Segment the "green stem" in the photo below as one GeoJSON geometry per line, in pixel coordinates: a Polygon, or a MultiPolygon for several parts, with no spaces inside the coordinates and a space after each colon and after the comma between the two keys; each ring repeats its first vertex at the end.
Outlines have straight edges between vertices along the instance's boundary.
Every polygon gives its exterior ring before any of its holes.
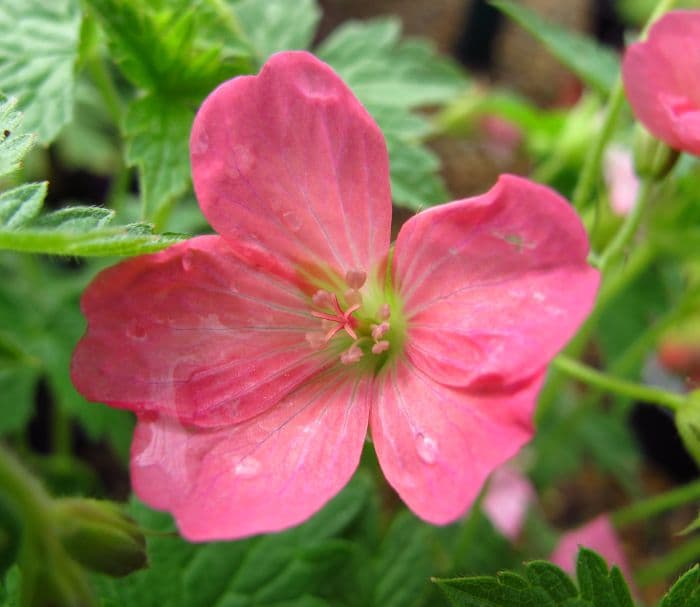
{"type": "Polygon", "coordinates": [[[586,155],[582,169],[573,195],[572,202],[575,208],[580,211],[586,205],[599,178],[603,153],[608,142],[612,136],[624,101],[624,91],[621,79],[619,76],[609,96],[605,112],[605,116],[597,137],[593,142],[586,155]]]}
{"type": "Polygon", "coordinates": [[[631,212],[627,215],[623,224],[601,255],[599,259],[599,268],[604,272],[624,251],[636,233],[638,229],[655,185],[648,180],[644,180],[641,185],[635,204],[631,212]]]}
{"type": "Polygon", "coordinates": [[[34,530],[44,529],[48,524],[51,499],[38,481],[24,469],[16,458],[4,445],[0,445],[0,491],[5,492],[11,501],[17,505],[17,509],[28,527],[34,530]]]}
{"type": "MultiPolygon", "coordinates": [[[[614,131],[624,100],[624,90],[621,78],[619,76],[610,94],[606,107],[605,116],[597,137],[593,142],[586,155],[581,173],[572,198],[573,205],[577,210],[581,210],[589,200],[600,175],[602,157],[606,146],[614,131]]],[[[644,37],[653,23],[657,20],[659,16],[673,7],[675,0],[660,0],[646,24],[641,37],[644,37]]]]}
{"type": "Polygon", "coordinates": [[[639,384],[615,377],[594,369],[562,354],[553,361],[553,365],[560,371],[576,379],[594,387],[638,400],[658,404],[675,411],[686,402],[685,396],[665,391],[660,389],[639,384]]]}
{"type": "Polygon", "coordinates": [[[94,54],[87,62],[87,68],[103,99],[105,106],[117,128],[121,128],[123,111],[121,99],[109,71],[100,56],[94,54]]]}
{"type": "Polygon", "coordinates": [[[643,500],[617,510],[610,517],[614,525],[619,528],[635,522],[647,519],[695,500],[700,500],[700,479],[688,484],[659,495],[643,500]]]}
{"type": "Polygon", "coordinates": [[[676,575],[684,569],[688,568],[700,559],[700,536],[683,543],[681,546],[646,566],[638,570],[635,576],[636,582],[641,586],[647,586],[653,583],[664,579],[672,575],[676,575]]]}

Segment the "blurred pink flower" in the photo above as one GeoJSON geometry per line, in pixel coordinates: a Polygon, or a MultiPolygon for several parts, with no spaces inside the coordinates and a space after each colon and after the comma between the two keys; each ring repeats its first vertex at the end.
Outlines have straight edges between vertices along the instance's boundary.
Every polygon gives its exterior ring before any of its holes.
{"type": "Polygon", "coordinates": [[[676,149],[700,156],[700,10],[687,10],[668,12],[652,26],[646,41],[633,44],[625,51],[622,67],[622,74],[627,97],[636,116],[652,134],[676,149]]]}
{"type": "Polygon", "coordinates": [[[623,216],[629,213],[635,204],[639,188],[639,179],[635,173],[632,153],[627,149],[614,145],[607,148],[605,155],[603,168],[605,181],[608,188],[611,205],[615,214],[623,216]]]}
{"type": "Polygon", "coordinates": [[[531,417],[545,367],[590,310],[600,276],[586,262],[589,241],[571,206],[553,191],[515,176],[503,176],[488,194],[436,207],[410,218],[390,250],[391,199],[387,150],[380,129],[332,69],[305,52],[275,54],[257,76],[242,76],[221,85],[204,102],[196,118],[190,140],[194,185],[202,210],[220,236],[199,236],[158,253],[128,260],[99,274],[81,299],[89,326],[71,362],[73,382],[87,398],[136,411],[139,420],[132,447],[131,472],[134,490],[148,505],[172,512],[183,535],[192,540],[233,538],[283,529],[306,519],[342,488],[357,467],[369,425],[379,462],[389,482],[416,514],[433,523],[448,523],[463,514],[492,470],[511,457],[532,435],[531,417]]]}
{"type": "Polygon", "coordinates": [[[536,493],[530,481],[521,473],[509,465],[504,465],[495,470],[490,478],[487,492],[483,502],[483,509],[493,525],[503,536],[513,541],[517,539],[523,527],[530,505],[536,501],[536,493]]]}
{"type": "Polygon", "coordinates": [[[578,528],[563,534],[560,539],[559,543],[550,557],[551,562],[568,572],[574,573],[579,547],[583,547],[593,550],[605,558],[609,565],[617,565],[628,582],[632,580],[632,572],[620,543],[616,532],[608,516],[604,514],[595,518],[578,528]]]}

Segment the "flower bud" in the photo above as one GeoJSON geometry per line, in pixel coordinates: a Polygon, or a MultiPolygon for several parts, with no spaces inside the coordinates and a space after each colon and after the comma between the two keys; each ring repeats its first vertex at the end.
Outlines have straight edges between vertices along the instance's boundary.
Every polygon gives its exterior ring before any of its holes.
{"type": "Polygon", "coordinates": [[[633,146],[635,170],[640,177],[655,180],[660,180],[668,174],[674,166],[679,157],[680,152],[670,147],[665,143],[652,136],[645,128],[638,124],[635,131],[635,137],[633,146]]]}
{"type": "Polygon", "coordinates": [[[696,462],[700,464],[700,390],[696,390],[689,394],[687,402],[677,410],[675,418],[676,425],[686,449],[696,462]]]}
{"type": "Polygon", "coordinates": [[[147,558],[145,538],[142,531],[136,522],[125,514],[112,502],[78,498],[56,499],[54,512],[58,531],[63,545],[72,558],[88,569],[116,577],[124,576],[146,566],[147,558]]]}

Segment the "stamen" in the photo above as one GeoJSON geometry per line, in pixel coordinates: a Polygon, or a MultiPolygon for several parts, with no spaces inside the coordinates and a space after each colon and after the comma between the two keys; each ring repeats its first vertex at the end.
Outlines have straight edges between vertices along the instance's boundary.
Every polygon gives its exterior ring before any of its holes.
{"type": "Polygon", "coordinates": [[[376,341],[380,340],[385,334],[389,331],[390,327],[389,323],[386,321],[384,321],[379,324],[371,324],[371,332],[372,338],[376,341]]]}
{"type": "Polygon", "coordinates": [[[342,364],[351,364],[359,361],[363,354],[360,348],[357,343],[353,343],[351,347],[341,355],[340,359],[342,364]]]}
{"type": "Polygon", "coordinates": [[[352,269],[346,272],[346,282],[349,287],[356,290],[361,288],[365,284],[367,276],[363,270],[357,269],[352,269]]]}
{"type": "Polygon", "coordinates": [[[390,347],[390,343],[386,340],[382,340],[375,343],[372,347],[372,354],[379,354],[385,351],[390,347]]]}
{"type": "Polygon", "coordinates": [[[383,320],[389,320],[391,314],[391,310],[389,304],[385,303],[380,307],[379,312],[379,318],[383,320]]]}

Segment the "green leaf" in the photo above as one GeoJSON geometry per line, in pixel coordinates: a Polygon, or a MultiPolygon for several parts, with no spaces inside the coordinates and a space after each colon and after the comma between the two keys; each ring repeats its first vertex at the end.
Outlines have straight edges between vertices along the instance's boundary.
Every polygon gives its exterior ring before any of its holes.
{"type": "Polygon", "coordinates": [[[591,602],[594,607],[634,607],[627,585],[616,566],[609,573],[605,560],[594,552],[585,548],[581,548],[577,559],[576,570],[580,591],[582,598],[591,602]]]}
{"type": "Polygon", "coordinates": [[[0,101],[0,178],[19,169],[22,160],[33,144],[33,136],[24,133],[21,127],[22,113],[13,110],[16,104],[16,99],[0,101]]]}
{"type": "Polygon", "coordinates": [[[36,132],[41,142],[46,144],[52,141],[64,125],[72,119],[73,111],[74,67],[77,58],[81,17],[77,0],[3,0],[0,6],[0,90],[4,94],[17,97],[20,105],[25,111],[25,128],[29,131],[36,132]]]}
{"type": "Polygon", "coordinates": [[[40,212],[47,190],[47,182],[22,185],[7,191],[0,194],[0,229],[5,230],[13,230],[22,227],[32,220],[40,212]]]}
{"type": "Polygon", "coordinates": [[[258,61],[263,62],[273,53],[284,50],[297,50],[309,48],[321,17],[321,12],[316,0],[297,0],[293,2],[286,0],[243,0],[234,4],[232,8],[256,52],[258,61]]]}
{"type": "Polygon", "coordinates": [[[578,590],[567,574],[551,563],[544,561],[534,561],[526,564],[524,576],[509,571],[500,573],[496,577],[486,576],[434,580],[453,604],[458,607],[634,607],[628,587],[619,570],[614,565],[610,573],[604,560],[592,551],[582,548],[579,552],[577,566],[578,590]]]}
{"type": "Polygon", "coordinates": [[[63,208],[53,212],[42,215],[32,224],[34,228],[65,230],[79,232],[84,232],[106,226],[114,217],[115,213],[113,210],[100,207],[82,206],[72,206],[63,208]]]}
{"type": "Polygon", "coordinates": [[[510,17],[548,48],[551,53],[585,82],[602,94],[608,94],[615,83],[619,70],[619,59],[615,53],[603,47],[592,40],[575,32],[570,31],[543,19],[534,11],[519,3],[509,0],[490,0],[491,4],[510,17]]]}
{"type": "Polygon", "coordinates": [[[680,577],[663,598],[659,607],[698,607],[700,604],[700,568],[697,564],[680,577]]]}
{"type": "Polygon", "coordinates": [[[192,6],[180,7],[174,6],[167,10],[157,11],[153,5],[135,0],[86,0],[88,5],[97,16],[106,33],[111,50],[124,75],[134,84],[148,91],[157,91],[162,95],[180,99],[189,98],[197,101],[223,79],[232,67],[221,60],[219,47],[201,48],[196,42],[197,20],[197,9],[192,6]]]}
{"type": "Polygon", "coordinates": [[[127,160],[130,165],[138,166],[139,171],[143,209],[142,216],[158,224],[160,217],[188,187],[190,179],[190,170],[188,145],[190,129],[194,118],[194,110],[176,101],[152,95],[134,101],[129,107],[125,119],[124,129],[127,139],[127,160]]]}

